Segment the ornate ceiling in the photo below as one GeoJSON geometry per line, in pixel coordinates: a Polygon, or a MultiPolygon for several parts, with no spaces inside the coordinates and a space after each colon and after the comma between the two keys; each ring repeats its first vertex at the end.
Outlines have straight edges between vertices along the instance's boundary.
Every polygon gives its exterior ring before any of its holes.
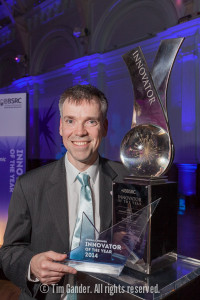
{"type": "Polygon", "coordinates": [[[17,18],[24,15],[26,13],[33,8],[38,5],[45,1],[46,0],[1,0],[0,3],[0,28],[2,28],[10,23],[15,24],[17,18]]]}

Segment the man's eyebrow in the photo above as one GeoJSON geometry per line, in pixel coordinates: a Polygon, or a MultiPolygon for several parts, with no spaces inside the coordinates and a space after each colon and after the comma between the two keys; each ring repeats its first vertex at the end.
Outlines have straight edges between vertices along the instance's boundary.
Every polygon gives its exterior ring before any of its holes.
{"type": "Polygon", "coordinates": [[[92,116],[94,117],[90,116],[92,117],[88,117],[85,119],[89,121],[90,120],[100,121],[100,117],[96,117],[92,116]]]}
{"type": "MultiPolygon", "coordinates": [[[[88,116],[84,119],[87,120],[100,120],[100,117],[92,116],[88,116]]],[[[66,119],[76,119],[76,117],[72,115],[66,115],[62,118],[65,120],[66,119]]]]}
{"type": "Polygon", "coordinates": [[[74,119],[75,117],[70,115],[66,115],[62,118],[67,119],[74,119]]]}

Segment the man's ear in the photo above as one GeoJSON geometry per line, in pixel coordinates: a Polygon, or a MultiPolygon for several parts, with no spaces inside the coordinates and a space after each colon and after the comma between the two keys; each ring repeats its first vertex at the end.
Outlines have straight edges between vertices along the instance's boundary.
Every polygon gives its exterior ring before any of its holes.
{"type": "Polygon", "coordinates": [[[107,134],[108,128],[108,121],[106,118],[103,123],[103,136],[104,138],[107,134]]]}
{"type": "Polygon", "coordinates": [[[60,135],[63,136],[62,127],[62,118],[60,118],[60,122],[59,131],[60,135]]]}

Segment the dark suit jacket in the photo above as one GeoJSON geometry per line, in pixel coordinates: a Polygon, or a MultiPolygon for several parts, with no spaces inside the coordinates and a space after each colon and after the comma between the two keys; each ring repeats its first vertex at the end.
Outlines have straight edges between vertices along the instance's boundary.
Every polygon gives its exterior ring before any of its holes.
{"type": "MultiPolygon", "coordinates": [[[[36,294],[35,299],[59,299],[59,295],[52,295],[49,291],[48,295],[37,293],[39,285],[28,282],[26,277],[29,264],[31,259],[35,254],[51,250],[61,253],[69,251],[68,224],[67,194],[66,185],[66,171],[63,157],[62,159],[37,169],[33,170],[18,178],[15,187],[10,203],[8,217],[8,221],[4,239],[4,243],[0,251],[0,256],[4,273],[6,277],[22,289],[22,294],[20,299],[29,299],[28,295],[32,296],[36,294]]],[[[119,163],[100,158],[100,206],[101,232],[111,226],[112,218],[112,197],[111,193],[113,180],[122,180],[123,176],[127,173],[124,167],[119,163]]]]}

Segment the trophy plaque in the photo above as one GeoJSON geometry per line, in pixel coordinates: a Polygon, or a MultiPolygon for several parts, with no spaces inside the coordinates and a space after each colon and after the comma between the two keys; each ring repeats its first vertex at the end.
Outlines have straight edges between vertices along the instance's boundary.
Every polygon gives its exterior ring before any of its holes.
{"type": "Polygon", "coordinates": [[[148,223],[146,230],[142,236],[143,243],[138,254],[138,261],[133,263],[131,255],[126,262],[126,266],[144,273],[149,274],[161,267],[176,260],[177,244],[177,183],[173,182],[169,182],[164,174],[168,171],[173,161],[174,153],[174,148],[170,132],[168,117],[167,113],[166,94],[169,78],[174,61],[184,38],[169,39],[162,40],[158,49],[151,73],[148,68],[145,58],[140,47],[135,48],[122,56],[128,68],[132,82],[135,96],[133,108],[133,115],[131,129],[125,136],[122,141],[120,149],[120,153],[121,161],[128,170],[130,175],[124,178],[124,182],[113,182],[113,199],[114,207],[113,216],[114,222],[120,222],[130,214],[134,213],[153,202],[156,199],[161,199],[153,216],[148,223]]]}
{"type": "Polygon", "coordinates": [[[82,218],[80,240],[79,246],[68,253],[67,258],[63,263],[75,268],[76,270],[80,271],[113,275],[119,275],[123,269],[128,257],[131,257],[132,264],[136,263],[139,259],[144,248],[143,246],[146,229],[157,206],[160,200],[161,199],[156,199],[155,201],[147,205],[134,213],[130,212],[124,219],[105,231],[99,233],[91,222],[87,215],[83,212],[82,218]]]}

